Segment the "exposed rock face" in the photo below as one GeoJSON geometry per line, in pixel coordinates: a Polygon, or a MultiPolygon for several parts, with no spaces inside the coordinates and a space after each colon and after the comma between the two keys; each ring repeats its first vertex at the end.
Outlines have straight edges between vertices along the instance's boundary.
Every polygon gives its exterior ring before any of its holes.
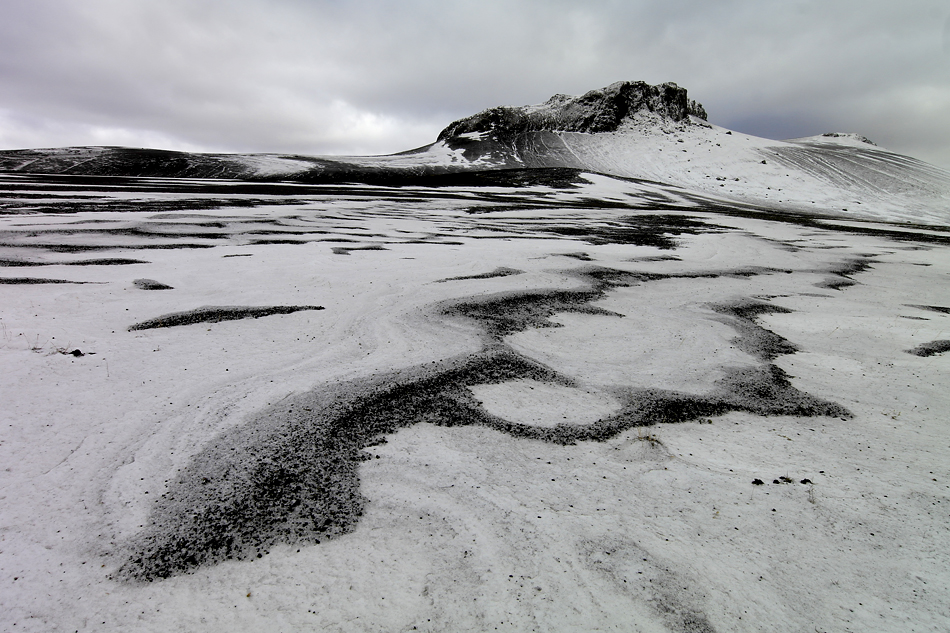
{"type": "Polygon", "coordinates": [[[655,86],[640,82],[617,82],[605,88],[591,91],[579,97],[557,94],[540,106],[509,107],[505,106],[492,108],[453,123],[443,130],[437,138],[441,141],[464,134],[485,132],[503,138],[526,132],[543,131],[561,131],[594,133],[615,131],[638,113],[650,112],[677,122],[687,120],[690,115],[706,120],[707,115],[701,104],[688,98],[686,89],[669,82],[655,86]]]}
{"type": "Polygon", "coordinates": [[[850,139],[871,145],[876,147],[876,143],[864,136],[852,133],[843,133],[829,132],[821,135],[822,137],[839,138],[845,138],[850,139]]]}

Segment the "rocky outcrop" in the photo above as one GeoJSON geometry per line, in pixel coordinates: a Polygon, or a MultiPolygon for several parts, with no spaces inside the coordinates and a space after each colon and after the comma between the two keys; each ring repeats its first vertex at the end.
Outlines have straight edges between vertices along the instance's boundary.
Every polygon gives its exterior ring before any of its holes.
{"type": "Polygon", "coordinates": [[[707,115],[701,104],[688,98],[686,89],[670,82],[654,86],[643,82],[617,82],[605,88],[591,91],[579,97],[557,94],[540,106],[495,107],[452,123],[440,133],[438,140],[443,141],[469,133],[488,133],[497,138],[502,139],[526,132],[553,131],[597,133],[615,131],[636,118],[639,113],[652,113],[675,122],[688,121],[691,115],[705,120],[707,115]]]}
{"type": "Polygon", "coordinates": [[[844,138],[853,140],[874,146],[877,144],[864,136],[852,133],[843,133],[829,132],[821,135],[823,137],[835,138],[837,139],[844,138]]]}

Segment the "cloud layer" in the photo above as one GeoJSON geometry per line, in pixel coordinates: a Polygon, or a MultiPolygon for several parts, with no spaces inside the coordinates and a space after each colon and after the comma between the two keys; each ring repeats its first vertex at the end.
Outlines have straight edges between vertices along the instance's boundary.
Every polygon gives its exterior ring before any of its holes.
{"type": "Polygon", "coordinates": [[[856,131],[891,149],[950,168],[950,7],[942,1],[794,1],[594,0],[584,3],[551,0],[438,2],[430,0],[165,0],[161,2],[34,0],[0,6],[0,148],[95,144],[134,145],[191,150],[342,154],[390,153],[429,143],[450,121],[493,105],[538,103],[555,93],[578,94],[623,79],[679,83],[706,106],[713,123],[770,138],[786,138],[832,131],[856,131]]]}

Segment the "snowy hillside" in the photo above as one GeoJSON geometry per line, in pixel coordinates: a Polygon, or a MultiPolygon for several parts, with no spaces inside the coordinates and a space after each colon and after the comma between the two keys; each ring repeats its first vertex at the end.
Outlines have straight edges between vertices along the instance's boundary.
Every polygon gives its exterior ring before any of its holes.
{"type": "Polygon", "coordinates": [[[454,148],[464,148],[466,157],[512,166],[545,167],[570,167],[616,176],[653,180],[703,194],[769,208],[823,215],[840,215],[889,221],[943,224],[950,222],[950,172],[885,150],[858,135],[833,133],[788,141],[778,141],[742,134],[707,123],[703,107],[687,98],[685,90],[666,83],[651,98],[625,99],[623,87],[638,84],[616,84],[574,99],[558,96],[541,106],[513,109],[493,109],[453,124],[440,134],[440,142],[454,148]],[[480,133],[478,140],[471,139],[472,129],[480,133]],[[537,111],[544,115],[526,123],[537,111]],[[613,123],[607,127],[600,122],[606,119],[613,123]]]}
{"type": "Polygon", "coordinates": [[[387,156],[291,156],[271,154],[199,154],[139,149],[90,147],[0,152],[0,171],[53,174],[286,180],[313,183],[417,184],[443,175],[510,169],[565,167],[605,175],[647,180],[686,190],[701,197],[789,212],[873,220],[941,225],[950,223],[950,172],[879,147],[857,134],[834,133],[786,141],[771,140],[736,132],[707,123],[704,107],[687,97],[686,90],[670,83],[652,87],[641,82],[620,82],[578,97],[556,95],[542,105],[493,108],[450,124],[432,145],[387,156]]]}

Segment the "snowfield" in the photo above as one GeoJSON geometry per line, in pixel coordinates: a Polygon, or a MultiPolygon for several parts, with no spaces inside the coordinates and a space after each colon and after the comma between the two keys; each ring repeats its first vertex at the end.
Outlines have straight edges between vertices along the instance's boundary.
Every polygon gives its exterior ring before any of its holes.
{"type": "Polygon", "coordinates": [[[907,350],[950,337],[949,253],[947,224],[925,227],[781,213],[698,198],[674,187],[579,173],[556,185],[429,187],[330,186],[177,180],[3,176],[1,305],[2,629],[22,631],[499,630],[628,631],[943,631],[948,627],[950,454],[946,433],[950,354],[917,356],[907,350]],[[165,327],[134,329],[135,324],[182,312],[165,327]]]}
{"type": "Polygon", "coordinates": [[[192,154],[127,147],[0,151],[0,631],[524,631],[803,632],[950,631],[950,174],[847,133],[773,142],[720,128],[676,85],[622,82],[576,97],[557,95],[543,105],[489,110],[451,124],[434,144],[387,157],[192,154]]]}

